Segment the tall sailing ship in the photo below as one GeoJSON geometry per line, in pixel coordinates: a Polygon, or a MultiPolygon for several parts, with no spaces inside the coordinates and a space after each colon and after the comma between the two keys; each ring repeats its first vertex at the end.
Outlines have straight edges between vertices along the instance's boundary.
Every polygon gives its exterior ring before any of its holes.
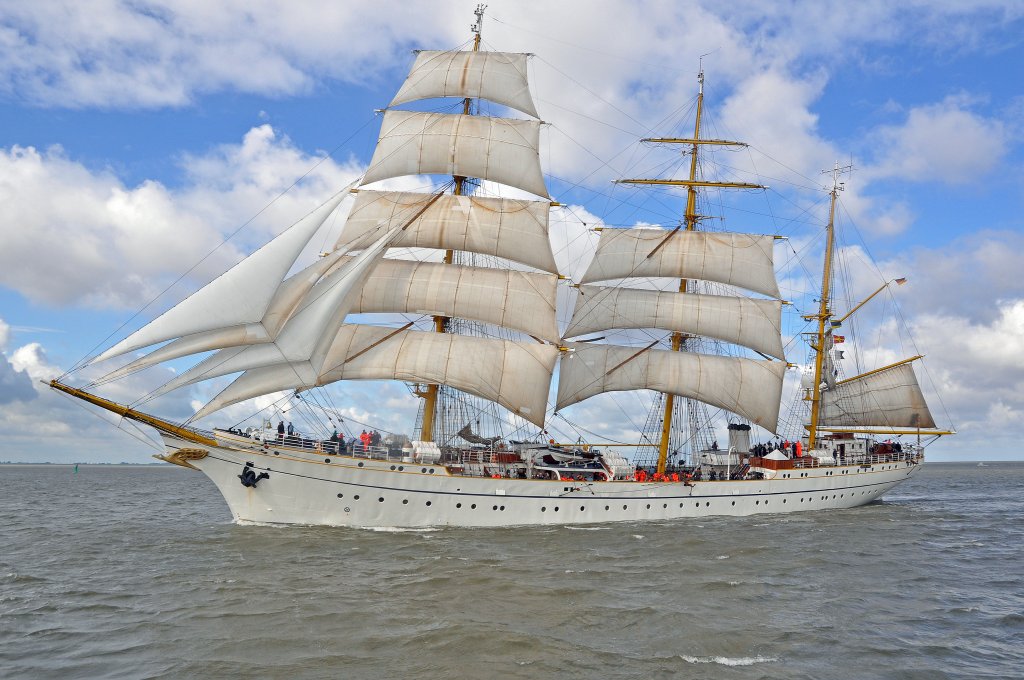
{"type": "Polygon", "coordinates": [[[539,158],[540,121],[527,83],[527,55],[480,50],[483,8],[479,6],[470,50],[418,52],[410,73],[384,114],[375,151],[365,175],[209,284],[88,362],[93,365],[120,357],[120,365],[91,383],[73,388],[62,375],[51,387],[157,430],[166,449],[160,459],[203,472],[218,486],[236,521],[368,527],[491,526],[654,520],[850,508],[872,502],[917,471],[923,459],[922,438],[952,433],[936,427],[909,360],[841,380],[837,329],[863,302],[841,317],[833,308],[834,220],[841,168],[833,169],[820,303],[806,318],[811,360],[804,371],[798,408],[807,418],[794,443],[776,436],[787,364],[783,346],[781,298],[773,258],[776,236],[702,230],[698,199],[706,188],[758,190],[757,184],[701,179],[698,160],[704,149],[742,144],[702,136],[703,77],[700,73],[693,137],[648,139],[644,142],[681,146],[690,156],[685,179],[623,179],[623,184],[679,186],[686,196],[682,221],[670,228],[603,228],[592,261],[578,282],[559,274],[548,235],[550,200],[539,158]],[[413,440],[337,438],[340,417],[315,396],[326,386],[342,380],[402,380],[422,400],[413,440]],[[554,442],[544,424],[571,406],[606,392],[649,390],[658,396],[631,461],[615,443],[554,442]],[[144,399],[148,400],[205,380],[237,376],[186,423],[177,423],[96,395],[101,386],[152,366],[201,354],[206,356],[144,399]],[[242,401],[277,393],[325,413],[316,436],[280,431],[263,415],[255,427],[203,430],[191,423],[242,401]],[[290,276],[302,252],[346,199],[352,203],[344,229],[332,250],[290,276]],[[448,176],[430,192],[386,191],[369,186],[401,176],[448,176]],[[395,108],[433,98],[460,98],[462,113],[434,113],[395,108]],[[727,414],[729,438],[720,447],[708,425],[710,408],[727,414]],[[606,336],[632,338],[627,329],[660,331],[650,344],[610,344],[606,336]],[[481,195],[482,182],[511,187],[537,197],[529,199],[481,195]],[[477,115],[480,99],[520,112],[528,119],[477,115]],[[559,331],[559,301],[574,297],[571,320],[559,331]],[[674,280],[670,290],[640,287],[652,278],[674,280]],[[548,395],[557,372],[557,395],[551,408],[548,395]],[[361,323],[383,313],[386,326],[361,323]],[[419,260],[407,257],[429,251],[438,256],[419,260]]]}

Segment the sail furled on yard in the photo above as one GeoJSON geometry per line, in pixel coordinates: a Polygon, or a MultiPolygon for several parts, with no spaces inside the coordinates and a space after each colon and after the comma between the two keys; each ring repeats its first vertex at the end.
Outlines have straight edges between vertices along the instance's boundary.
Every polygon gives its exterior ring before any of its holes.
{"type": "Polygon", "coordinates": [[[343,190],[284,232],[230,269],[219,277],[97,357],[94,362],[105,360],[146,346],[192,334],[238,325],[261,322],[283,279],[309,241],[348,193],[343,190]]]}
{"type": "MultiPolygon", "coordinates": [[[[438,200],[398,236],[392,247],[411,247],[465,251],[509,260],[551,273],[557,273],[548,235],[550,203],[546,201],[533,201],[447,194],[438,200]]],[[[384,192],[360,190],[339,240],[338,245],[361,241],[370,232],[405,223],[412,219],[430,197],[426,194],[407,192],[384,192]]]]}
{"type": "Polygon", "coordinates": [[[739,415],[768,430],[775,431],[777,425],[785,363],[733,357],[594,344],[568,343],[573,352],[564,355],[560,362],[557,410],[604,392],[649,389],[696,399],[739,415]]]}
{"type": "Polygon", "coordinates": [[[632,288],[619,288],[582,285],[573,315],[564,336],[571,337],[617,328],[636,329],[654,328],[703,336],[741,345],[775,358],[785,359],[781,339],[781,302],[777,300],[750,299],[733,296],[660,291],[632,288]]]}
{"type": "Polygon", "coordinates": [[[927,405],[911,364],[912,359],[889,367],[837,382],[834,387],[821,392],[822,405],[819,428],[826,430],[833,428],[872,428],[877,427],[933,429],[937,426],[927,405]]]}
{"type": "Polygon", "coordinates": [[[539,121],[465,115],[388,110],[384,115],[378,143],[362,184],[408,175],[435,174],[479,178],[518,188],[541,197],[548,197],[539,161],[539,121]]]}
{"type": "Polygon", "coordinates": [[[513,108],[533,117],[538,117],[527,81],[527,55],[518,53],[475,51],[420,51],[405,81],[392,101],[390,107],[422,99],[449,97],[484,99],[513,108]]]}
{"type": "Polygon", "coordinates": [[[284,389],[309,388],[342,380],[400,380],[409,382],[445,384],[495,402],[539,426],[543,424],[549,386],[558,351],[551,345],[407,330],[400,331],[376,326],[347,324],[341,327],[334,339],[323,370],[318,372],[310,371],[307,364],[284,362],[247,371],[195,415],[200,418],[237,402],[284,389]]]}
{"type": "Polygon", "coordinates": [[[673,233],[668,230],[656,228],[634,228],[630,229],[605,229],[601,232],[595,256],[580,283],[586,283],[631,277],[667,277],[679,279],[697,279],[731,285],[778,298],[779,292],[773,265],[774,236],[724,232],[706,232],[679,230],[673,233]]]}

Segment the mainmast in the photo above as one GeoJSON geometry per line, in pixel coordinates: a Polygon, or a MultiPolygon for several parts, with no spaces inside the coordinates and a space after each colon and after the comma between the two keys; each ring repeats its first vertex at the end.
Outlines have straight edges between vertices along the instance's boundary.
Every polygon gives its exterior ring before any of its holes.
{"type": "MultiPolygon", "coordinates": [[[[747,146],[741,142],[700,138],[701,130],[703,99],[704,71],[701,67],[698,74],[698,93],[693,137],[689,139],[683,138],[648,138],[640,141],[647,142],[690,145],[691,156],[688,180],[660,179],[626,179],[618,182],[628,184],[687,186],[687,199],[683,223],[686,231],[694,231],[701,216],[697,212],[697,193],[699,187],[710,187],[756,189],[765,187],[755,184],[723,182],[697,181],[697,173],[699,148],[703,145],[736,146],[747,146]]],[[[657,469],[658,473],[664,473],[666,468],[674,408],[675,394],[666,393],[657,469]]],[[[673,332],[671,338],[671,350],[678,352],[686,349],[686,341],[690,336],[681,332],[673,332]]],[[[687,293],[688,279],[681,279],[678,290],[681,293],[687,293]]],[[[673,232],[679,231],[681,227],[677,227],[673,232]]]]}
{"type": "MultiPolygon", "coordinates": [[[[424,406],[420,440],[425,441],[434,441],[433,426],[439,392],[439,384],[428,384],[425,389],[415,393],[424,398],[424,406]]],[[[470,27],[473,34],[473,52],[479,52],[480,47],[483,17],[487,6],[481,3],[475,9],[476,22],[470,27]]],[[[453,195],[463,195],[467,177],[462,176],[453,176],[454,184],[453,195]]],[[[440,333],[447,332],[449,317],[439,316],[434,316],[435,332],[440,333]]],[[[463,102],[463,115],[471,115],[472,98],[466,97],[463,102]]],[[[443,263],[451,265],[454,260],[454,250],[448,249],[445,253],[443,263]]]]}
{"type": "Polygon", "coordinates": [[[826,345],[826,328],[829,324],[832,316],[830,304],[833,253],[835,238],[834,216],[838,193],[844,189],[844,183],[839,182],[839,177],[852,169],[852,165],[842,167],[836,162],[833,170],[822,172],[832,174],[833,183],[830,192],[830,207],[829,218],[826,230],[826,240],[819,310],[816,315],[808,315],[806,319],[817,319],[818,325],[815,341],[811,346],[815,353],[814,383],[812,391],[807,449],[811,450],[815,446],[821,407],[821,385],[825,353],[830,350],[826,345]]]}

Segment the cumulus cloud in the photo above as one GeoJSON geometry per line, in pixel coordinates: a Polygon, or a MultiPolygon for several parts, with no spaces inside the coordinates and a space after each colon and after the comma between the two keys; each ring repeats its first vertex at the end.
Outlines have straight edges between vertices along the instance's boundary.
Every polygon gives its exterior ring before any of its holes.
{"type": "Polygon", "coordinates": [[[875,132],[875,147],[883,150],[883,155],[867,168],[865,174],[871,180],[894,178],[914,182],[940,182],[952,185],[959,185],[982,180],[997,167],[1007,148],[1007,132],[1002,121],[985,117],[970,110],[970,101],[962,95],[946,97],[942,102],[911,108],[902,124],[883,126],[875,132]]]}
{"type": "Polygon", "coordinates": [[[25,370],[20,360],[16,357],[13,361],[9,360],[4,352],[10,337],[10,327],[4,320],[0,318],[0,404],[6,404],[16,401],[29,401],[35,398],[36,394],[33,388],[30,375],[25,370]]]}
{"type": "Polygon", "coordinates": [[[5,247],[0,252],[0,283],[36,302],[58,305],[82,304],[97,307],[136,308],[150,300],[184,272],[190,272],[192,288],[228,267],[244,253],[295,221],[359,174],[359,168],[326,160],[285,196],[277,196],[320,160],[295,148],[288,139],[279,137],[268,124],[250,130],[240,144],[222,146],[203,156],[186,156],[182,162],[187,182],[174,190],[152,180],[128,187],[110,170],[93,170],[71,159],[59,146],[45,150],[16,146],[0,152],[0,199],[4,201],[6,218],[0,226],[5,247]],[[239,237],[207,256],[211,248],[269,204],[239,237]]]}

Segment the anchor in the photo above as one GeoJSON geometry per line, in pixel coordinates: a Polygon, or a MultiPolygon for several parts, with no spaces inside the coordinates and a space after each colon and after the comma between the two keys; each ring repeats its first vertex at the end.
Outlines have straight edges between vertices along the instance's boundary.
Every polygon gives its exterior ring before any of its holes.
{"type": "Polygon", "coordinates": [[[248,487],[256,488],[258,484],[261,480],[270,478],[268,472],[261,472],[258,476],[255,472],[252,462],[247,462],[244,467],[242,473],[238,476],[243,486],[248,487]]]}

